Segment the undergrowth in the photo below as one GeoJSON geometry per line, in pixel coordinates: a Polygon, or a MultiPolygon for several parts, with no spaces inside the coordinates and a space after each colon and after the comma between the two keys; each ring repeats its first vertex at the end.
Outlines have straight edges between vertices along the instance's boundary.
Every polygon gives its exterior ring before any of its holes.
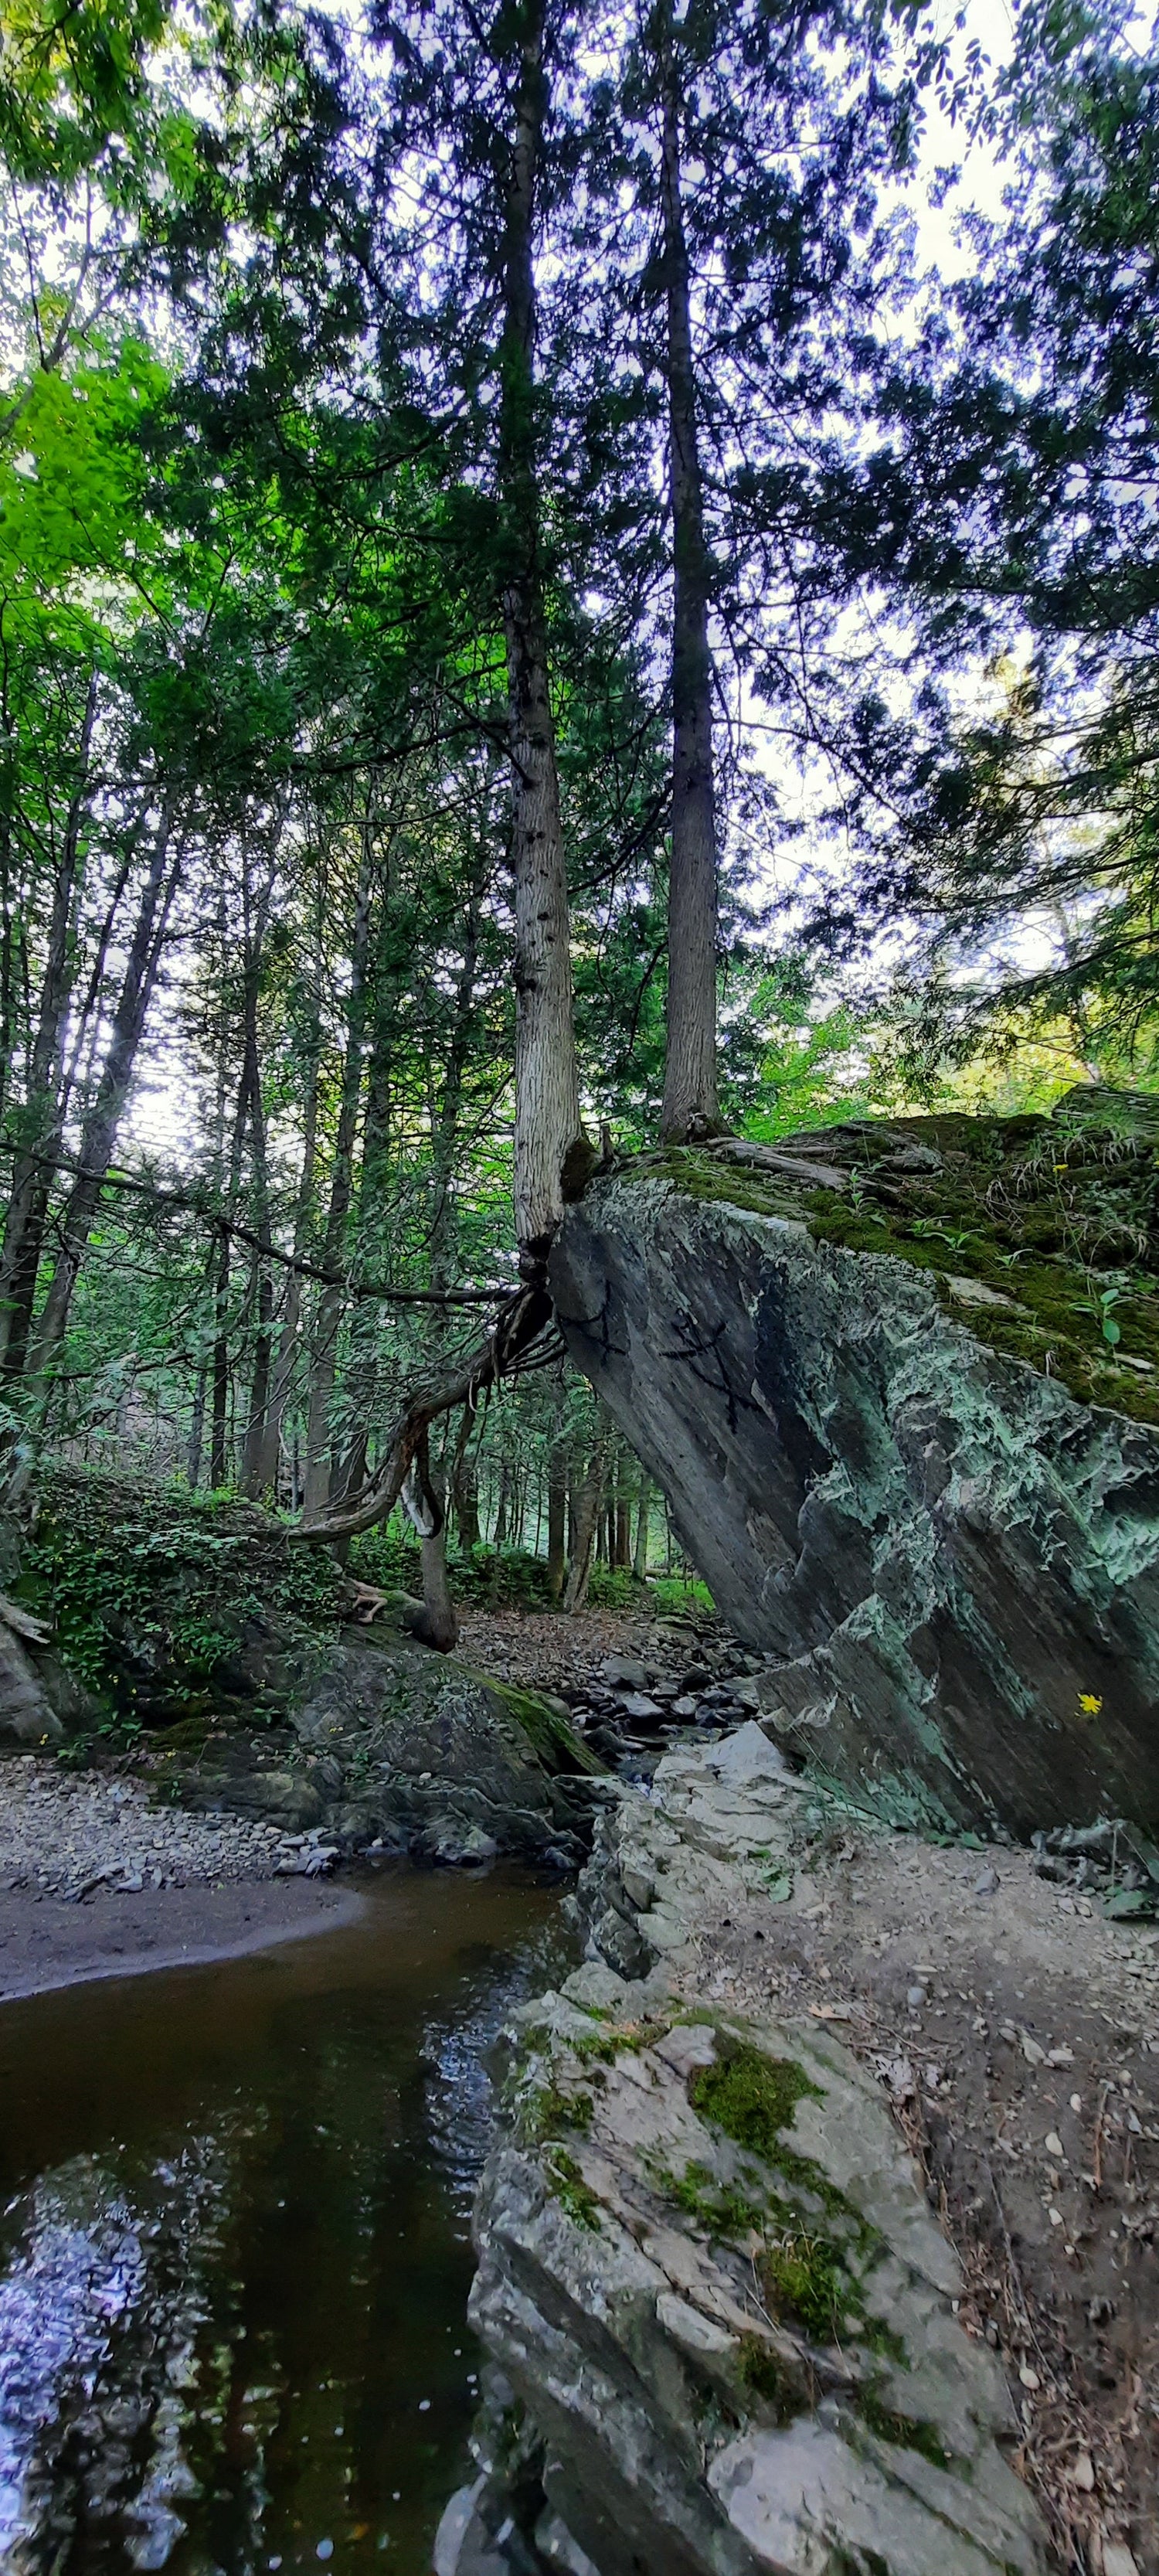
{"type": "Polygon", "coordinates": [[[22,1559],[21,1594],[50,1618],[58,1651],[69,1669],[124,1722],[168,1667],[181,1672],[186,1700],[213,1688],[248,1619],[297,1621],[317,1633],[329,1633],[337,1623],[342,1577],[327,1553],[288,1546],[279,1525],[228,1496],[197,1497],[135,1479],[116,1479],[92,1470],[57,1469],[46,1472],[40,1483],[31,1537],[22,1559]]]}

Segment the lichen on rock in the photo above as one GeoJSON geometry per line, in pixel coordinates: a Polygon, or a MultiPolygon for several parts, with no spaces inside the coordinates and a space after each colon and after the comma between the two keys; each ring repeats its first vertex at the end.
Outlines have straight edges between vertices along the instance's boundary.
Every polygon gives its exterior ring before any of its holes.
{"type": "Polygon", "coordinates": [[[666,1494],[682,1541],[741,1639],[771,1658],[767,1710],[811,1764],[896,1821],[1029,1831],[1116,1813],[1154,1830],[1159,1816],[1159,1376],[1157,1132],[1152,1110],[1097,1097],[1049,1119],[862,1122],[777,1143],[649,1158],[596,1182],[566,1216],[552,1259],[552,1289],[569,1346],[666,1494]]]}

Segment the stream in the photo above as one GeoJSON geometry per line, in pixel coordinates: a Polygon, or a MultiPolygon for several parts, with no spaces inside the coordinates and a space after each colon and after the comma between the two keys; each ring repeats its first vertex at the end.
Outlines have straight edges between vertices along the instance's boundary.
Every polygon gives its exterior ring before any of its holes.
{"type": "Polygon", "coordinates": [[[392,2570],[427,2576],[440,2510],[464,2474],[480,2357],[465,2324],[471,2195],[488,2139],[491,2086],[482,2060],[509,2007],[560,1966],[559,1892],[510,1867],[482,1876],[394,1867],[370,1881],[358,1923],[222,1964],[83,1986],[0,2006],[0,2567],[6,2576],[113,2576],[165,2566],[175,2576],[254,2576],[279,2569],[392,2570]]]}

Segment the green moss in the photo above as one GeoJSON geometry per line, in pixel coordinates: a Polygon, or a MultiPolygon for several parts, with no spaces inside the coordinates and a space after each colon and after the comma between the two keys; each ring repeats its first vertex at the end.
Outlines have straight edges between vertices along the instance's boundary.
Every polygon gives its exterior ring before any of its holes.
{"type": "Polygon", "coordinates": [[[592,2232],[599,2232],[599,2202],[597,2196],[584,2181],[579,2166],[563,2148],[554,2148],[545,2159],[545,2170],[554,2195],[574,2223],[592,2232]]]}
{"type": "Polygon", "coordinates": [[[867,2313],[863,2305],[858,2308],[858,2337],[874,2354],[892,2361],[900,2367],[908,2366],[908,2356],[903,2339],[882,2320],[867,2313]]]}
{"type": "Polygon", "coordinates": [[[762,2204],[746,2194],[739,2186],[722,2184],[703,2163],[692,2161],[679,2177],[666,2170],[657,2176],[662,2189],[675,2199],[679,2206],[711,2235],[720,2238],[740,2238],[751,2232],[763,2233],[769,2218],[769,2203],[762,2204]]]}
{"type": "Polygon", "coordinates": [[[802,2411],[802,2392],[800,2386],[762,2336],[754,2333],[742,2337],[738,2354],[739,2373],[743,2386],[772,2411],[778,2424],[785,2424],[802,2411]]]}
{"type": "Polygon", "coordinates": [[[486,1673],[472,1673],[471,1678],[498,1701],[523,1732],[537,1755],[551,1769],[602,1775],[607,1767],[559,1711],[555,1710],[539,1695],[498,1681],[486,1673]]]}
{"type": "Polygon", "coordinates": [[[964,1275],[1015,1301],[1007,1308],[965,1305],[939,1285],[944,1309],[985,1345],[1059,1379],[1078,1399],[1159,1424],[1159,1161],[1154,1134],[1130,1104],[1107,1099],[1094,1116],[1086,1108],[1055,1116],[972,1117],[965,1113],[859,1122],[811,1132],[803,1142],[812,1160],[829,1157],[849,1175],[845,1192],[810,1186],[808,1177],[727,1164],[704,1152],[677,1150],[639,1157],[631,1172],[667,1180],[689,1198],[804,1223],[815,1239],[860,1254],[889,1254],[941,1281],[964,1275]],[[899,1141],[933,1146],[943,1159],[939,1169],[908,1174],[888,1167],[899,1141]]]}
{"type": "Polygon", "coordinates": [[[889,2444],[916,2452],[936,2467],[950,2469],[951,2459],[932,2424],[924,2420],[913,2420],[888,2408],[871,2387],[859,2392],[857,2400],[858,2411],[868,2430],[877,2438],[889,2444]]]}
{"type": "Polygon", "coordinates": [[[590,2095],[584,2092],[565,2094],[554,2082],[528,2091],[519,2103],[516,2117],[519,2133],[526,2144],[536,2145],[559,2136],[561,2131],[587,2131],[590,2127],[595,2106],[590,2095]]]}
{"type": "Polygon", "coordinates": [[[767,2244],[760,2266],[766,2301],[773,2315],[797,2320],[810,2339],[822,2345],[840,2341],[857,2298],[856,2286],[834,2246],[823,2239],[802,2233],[767,2244]]]}
{"type": "Polygon", "coordinates": [[[822,2098],[818,2089],[792,2060],[772,2059],[747,2042],[739,2044],[696,2073],[689,2085],[689,2098],[698,2113],[724,2130],[737,2144],[769,2161],[780,2161],[781,2134],[791,2126],[797,2104],[804,2097],[822,2098]]]}

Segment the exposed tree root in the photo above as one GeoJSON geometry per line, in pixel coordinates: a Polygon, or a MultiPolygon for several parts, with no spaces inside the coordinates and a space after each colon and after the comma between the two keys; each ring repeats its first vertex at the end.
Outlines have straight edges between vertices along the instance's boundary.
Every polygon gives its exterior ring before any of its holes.
{"type": "Polygon", "coordinates": [[[288,1535],[300,1542],[324,1543],[344,1539],[369,1529],[388,1516],[417,1468],[409,1508],[423,1539],[424,1606],[430,1641],[448,1651],[458,1627],[446,1580],[443,1509],[431,1486],[427,1439],[431,1422],[463,1406],[470,1412],[502,1381],[549,1356],[533,1351],[553,1320],[553,1304],[541,1277],[522,1287],[503,1305],[488,1339],[449,1375],[413,1392],[401,1413],[375,1473],[352,1500],[298,1524],[288,1535]]]}

